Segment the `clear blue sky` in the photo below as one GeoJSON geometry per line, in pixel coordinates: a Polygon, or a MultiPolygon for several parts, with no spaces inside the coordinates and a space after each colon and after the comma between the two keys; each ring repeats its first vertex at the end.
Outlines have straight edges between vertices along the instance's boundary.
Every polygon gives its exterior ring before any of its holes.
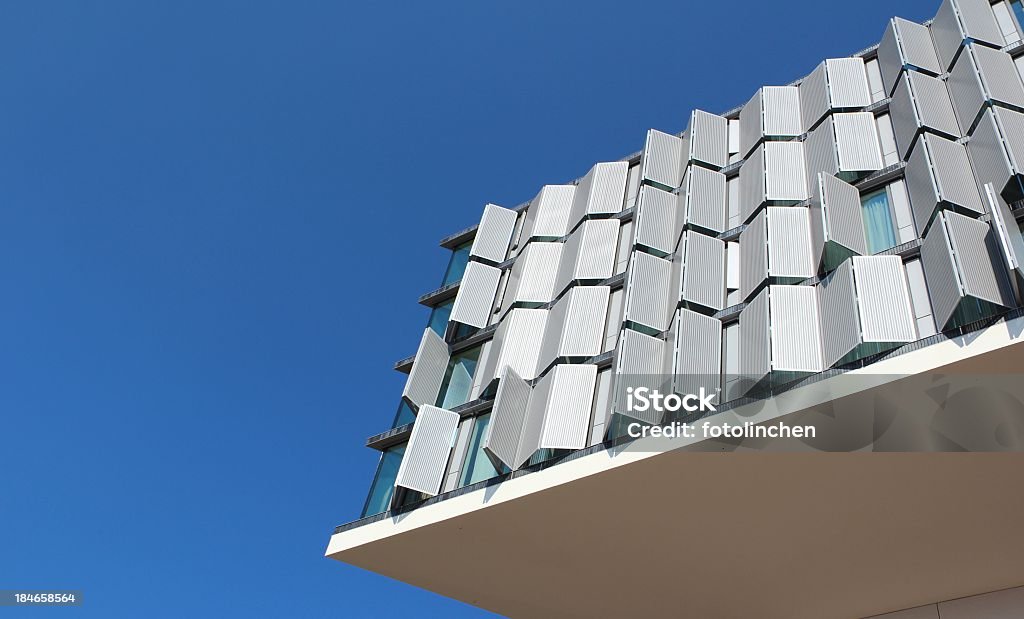
{"type": "Polygon", "coordinates": [[[808,0],[785,2],[493,2],[41,1],[6,2],[0,22],[0,411],[4,438],[0,463],[0,588],[74,588],[86,591],[86,607],[35,612],[60,617],[148,616],[359,617],[397,613],[418,617],[479,617],[482,611],[322,558],[332,526],[357,518],[377,459],[362,441],[390,424],[404,380],[390,365],[413,352],[428,315],[414,300],[439,283],[447,258],[437,240],[476,221],[485,201],[511,206],[533,197],[542,184],[571,181],[599,160],[614,160],[640,148],[646,128],[681,131],[693,106],[720,112],[746,101],[761,84],[783,84],[808,72],[824,57],[847,55],[877,41],[893,11],[918,21],[932,16],[939,0],[861,0],[840,10],[808,0]],[[728,32],[744,39],[729,49],[728,32]]]}

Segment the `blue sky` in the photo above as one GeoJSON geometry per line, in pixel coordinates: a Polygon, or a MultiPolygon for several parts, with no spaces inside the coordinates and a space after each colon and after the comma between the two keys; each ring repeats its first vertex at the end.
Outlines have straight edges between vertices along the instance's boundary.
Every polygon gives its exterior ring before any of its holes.
{"type": "Polygon", "coordinates": [[[40,616],[360,617],[399,611],[419,617],[479,617],[487,613],[321,557],[333,526],[357,517],[377,461],[362,441],[390,424],[404,377],[389,368],[414,350],[428,314],[414,299],[439,284],[447,258],[437,240],[476,222],[485,201],[511,206],[531,198],[542,184],[570,181],[599,160],[614,160],[641,148],[645,129],[681,130],[692,107],[720,112],[746,101],[761,84],[784,84],[807,73],[824,57],[848,55],[877,41],[892,12],[920,21],[933,15],[939,0],[862,0],[839,13],[816,2],[495,2],[387,3],[227,1],[7,2],[0,27],[0,411],[5,439],[0,455],[0,588],[72,588],[86,591],[85,607],[38,612],[40,616]]]}

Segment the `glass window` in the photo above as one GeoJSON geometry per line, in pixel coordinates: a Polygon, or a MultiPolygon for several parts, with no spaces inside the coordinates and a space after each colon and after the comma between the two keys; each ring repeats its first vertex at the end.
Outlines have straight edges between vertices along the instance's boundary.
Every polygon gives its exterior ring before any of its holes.
{"type": "Polygon", "coordinates": [[[454,249],[451,256],[442,284],[442,286],[446,286],[462,279],[467,264],[469,260],[469,256],[472,245],[472,240],[459,246],[454,249]]]}
{"type": "Polygon", "coordinates": [[[472,435],[469,444],[466,458],[461,471],[459,485],[461,487],[489,479],[508,471],[504,466],[501,471],[497,470],[483,449],[483,440],[490,422],[491,414],[487,413],[476,418],[471,431],[472,435]]]}
{"type": "Polygon", "coordinates": [[[428,326],[438,335],[443,338],[450,316],[454,302],[454,298],[433,308],[429,319],[428,326]]]}
{"type": "Polygon", "coordinates": [[[1024,5],[1021,0],[1011,0],[1010,4],[1017,21],[1020,26],[1024,27],[1024,5]]]}
{"type": "Polygon", "coordinates": [[[478,347],[454,356],[450,359],[435,406],[449,410],[468,401],[473,382],[473,377],[481,349],[478,347]]]}
{"type": "Polygon", "coordinates": [[[884,189],[864,196],[861,198],[864,224],[868,253],[873,254],[883,251],[897,245],[897,236],[887,190],[884,189]]]}
{"type": "Polygon", "coordinates": [[[387,449],[382,454],[362,515],[365,517],[385,512],[389,509],[395,483],[406,445],[400,444],[387,449]]]}
{"type": "Polygon", "coordinates": [[[414,422],[416,417],[414,412],[409,404],[404,400],[402,400],[393,422],[392,428],[400,427],[414,422]]]}

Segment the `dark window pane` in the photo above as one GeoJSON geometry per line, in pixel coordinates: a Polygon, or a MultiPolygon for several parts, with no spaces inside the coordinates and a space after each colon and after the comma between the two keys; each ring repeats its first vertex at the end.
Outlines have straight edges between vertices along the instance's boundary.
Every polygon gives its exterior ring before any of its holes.
{"type": "Polygon", "coordinates": [[[401,444],[392,447],[383,452],[379,463],[378,468],[363,511],[362,517],[374,515],[387,511],[394,491],[394,486],[405,449],[407,445],[401,444]]]}

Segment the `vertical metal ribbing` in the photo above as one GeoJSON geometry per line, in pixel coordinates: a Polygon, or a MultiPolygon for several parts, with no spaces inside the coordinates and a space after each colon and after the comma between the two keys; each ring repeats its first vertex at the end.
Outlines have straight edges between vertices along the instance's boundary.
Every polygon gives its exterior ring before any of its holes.
{"type": "Polygon", "coordinates": [[[507,255],[512,235],[518,216],[517,212],[491,204],[487,204],[485,209],[470,251],[471,256],[483,259],[496,264],[504,261],[507,255]]]}
{"type": "Polygon", "coordinates": [[[727,182],[724,174],[699,166],[690,165],[685,173],[682,191],[684,201],[685,225],[718,233],[727,230],[727,218],[726,193],[727,182]]]}
{"type": "Polygon", "coordinates": [[[821,343],[821,329],[817,295],[813,286],[769,286],[771,337],[771,367],[773,371],[808,373],[815,373],[824,370],[821,343]]]}
{"type": "Polygon", "coordinates": [[[673,388],[677,394],[698,394],[702,388],[708,393],[715,393],[722,371],[721,363],[722,341],[722,323],[718,319],[685,309],[680,309],[676,315],[675,328],[674,379],[673,388]]]}
{"type": "Polygon", "coordinates": [[[652,129],[648,131],[641,162],[641,173],[643,182],[653,184],[660,188],[670,191],[679,187],[682,175],[683,165],[683,141],[678,137],[652,129]]]}
{"type": "Polygon", "coordinates": [[[566,235],[569,231],[569,221],[574,194],[576,189],[576,185],[549,185],[542,188],[538,194],[531,202],[526,214],[522,238],[527,240],[531,239],[552,240],[558,239],[566,235]]]}
{"type": "Polygon", "coordinates": [[[492,310],[501,274],[500,269],[475,262],[470,262],[466,267],[450,316],[451,321],[468,325],[478,328],[482,328],[486,326],[492,310]]]}
{"type": "Polygon", "coordinates": [[[501,464],[514,470],[523,429],[528,411],[531,389],[530,385],[516,374],[511,368],[506,367],[500,378],[487,432],[482,442],[482,447],[497,469],[501,464]]]}
{"type": "Polygon", "coordinates": [[[853,257],[852,261],[857,297],[857,308],[860,317],[862,341],[868,343],[884,343],[895,344],[911,342],[917,339],[916,322],[913,311],[907,277],[901,258],[896,256],[853,257]]]}
{"type": "Polygon", "coordinates": [[[518,256],[511,270],[504,306],[506,308],[519,303],[533,304],[550,302],[554,297],[554,290],[559,264],[564,247],[563,243],[530,242],[518,256]]]}
{"type": "Polygon", "coordinates": [[[964,296],[945,223],[945,214],[940,212],[924,237],[920,251],[927,290],[936,324],[940,330],[944,329],[964,296]]]}
{"type": "Polygon", "coordinates": [[[1010,307],[1014,304],[1011,289],[1001,260],[998,259],[998,249],[993,231],[987,223],[954,213],[947,213],[946,226],[964,294],[1001,306],[1010,307]]]}
{"type": "Polygon", "coordinates": [[[715,168],[720,169],[728,164],[728,147],[729,133],[728,120],[723,117],[696,109],[691,115],[690,123],[687,132],[689,139],[687,159],[715,168]]]}
{"type": "Polygon", "coordinates": [[[815,274],[810,237],[810,222],[808,209],[800,207],[767,207],[766,212],[767,220],[768,274],[771,278],[802,279],[811,277],[815,274]]]}
{"type": "Polygon", "coordinates": [[[670,367],[665,340],[630,330],[623,330],[620,337],[616,359],[616,371],[614,387],[614,410],[623,415],[653,424],[659,423],[663,416],[655,410],[642,411],[630,410],[628,403],[628,395],[631,389],[642,387],[655,388],[664,393],[672,386],[667,371],[670,367]]]}
{"type": "Polygon", "coordinates": [[[743,231],[739,237],[740,251],[740,288],[742,297],[748,300],[757,291],[759,286],[768,278],[768,250],[766,212],[762,210],[743,231]]]}
{"type": "Polygon", "coordinates": [[[419,412],[396,477],[396,486],[432,495],[439,493],[445,470],[453,446],[460,418],[458,414],[432,406],[422,406],[419,412]]]}
{"type": "Polygon", "coordinates": [[[626,296],[624,320],[660,332],[668,329],[669,316],[674,307],[670,290],[672,278],[672,262],[662,259],[649,254],[637,252],[633,254],[630,264],[626,288],[626,296]]]}
{"type": "Polygon", "coordinates": [[[826,367],[832,367],[859,344],[861,333],[857,309],[853,275],[852,261],[846,260],[817,286],[821,312],[823,360],[826,367]]]}
{"type": "Polygon", "coordinates": [[[422,337],[402,395],[416,406],[431,405],[435,403],[449,363],[449,350],[447,344],[431,329],[427,327],[422,337]]]}
{"type": "Polygon", "coordinates": [[[640,190],[634,228],[634,244],[647,248],[662,256],[671,254],[674,250],[682,228],[684,215],[681,196],[650,186],[643,186],[640,190]]]}
{"type": "Polygon", "coordinates": [[[771,362],[768,289],[766,288],[747,304],[741,312],[739,322],[739,371],[744,381],[748,383],[748,387],[758,382],[771,371],[771,362]]]}
{"type": "Polygon", "coordinates": [[[597,365],[582,364],[580,365],[557,365],[541,380],[551,382],[543,408],[544,414],[541,436],[537,449],[569,449],[576,450],[586,447],[597,378],[597,365]]]}
{"type": "Polygon", "coordinates": [[[696,232],[690,231],[686,233],[686,239],[682,254],[682,272],[680,300],[689,306],[695,305],[715,311],[723,309],[725,302],[725,284],[726,272],[725,242],[696,232]]]}

